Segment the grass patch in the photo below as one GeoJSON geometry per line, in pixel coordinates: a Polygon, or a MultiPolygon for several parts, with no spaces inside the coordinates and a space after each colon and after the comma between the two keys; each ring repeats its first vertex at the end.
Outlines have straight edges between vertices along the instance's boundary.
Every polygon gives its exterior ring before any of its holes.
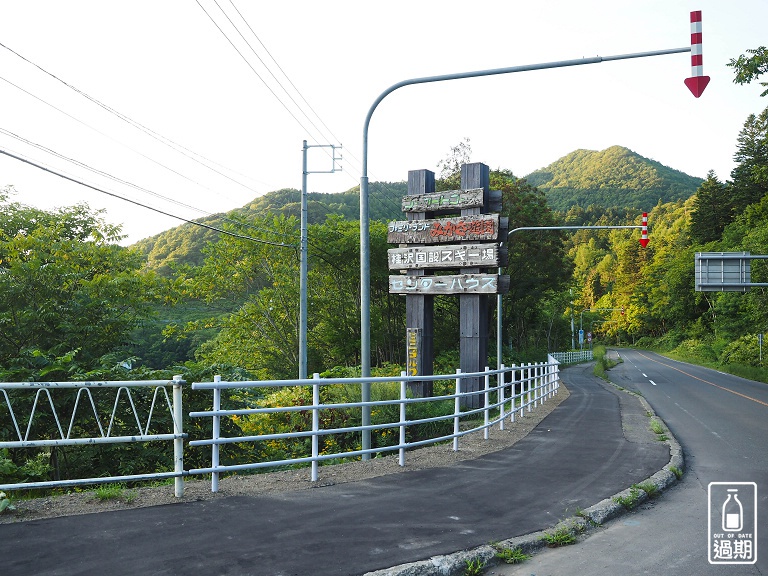
{"type": "Polygon", "coordinates": [[[609,381],[606,372],[611,368],[617,365],[618,362],[613,361],[607,357],[607,353],[605,347],[601,345],[598,345],[593,348],[593,356],[595,361],[595,365],[593,371],[594,375],[603,379],[604,380],[609,381]]]}
{"type": "Polygon", "coordinates": [[[136,490],[127,491],[124,484],[116,483],[114,484],[105,484],[98,486],[94,492],[97,499],[101,501],[117,500],[121,500],[127,503],[132,502],[137,496],[136,490]]]}
{"type": "Polygon", "coordinates": [[[613,497],[613,501],[623,506],[626,510],[631,510],[636,507],[640,500],[641,490],[634,484],[630,489],[630,493],[625,496],[617,496],[613,497]]]}
{"type": "Polygon", "coordinates": [[[470,560],[466,560],[466,567],[464,572],[464,576],[477,576],[482,575],[486,565],[486,563],[480,559],[474,559],[470,560]]]}
{"type": "Polygon", "coordinates": [[[554,548],[574,544],[576,541],[576,536],[568,528],[563,526],[545,534],[541,539],[545,541],[548,547],[554,548]]]}
{"type": "Polygon", "coordinates": [[[663,426],[658,420],[652,419],[650,423],[650,429],[656,434],[660,435],[665,433],[665,431],[663,426]]]}
{"type": "Polygon", "coordinates": [[[520,547],[514,548],[501,547],[497,545],[493,545],[497,552],[496,552],[495,556],[507,564],[519,564],[531,558],[531,556],[524,553],[520,547]]]}
{"type": "Polygon", "coordinates": [[[672,473],[676,476],[677,480],[681,480],[683,475],[683,471],[679,468],[675,466],[670,466],[669,469],[672,473]]]}
{"type": "Polygon", "coordinates": [[[579,517],[585,520],[589,526],[598,527],[601,525],[597,522],[587,515],[583,509],[577,507],[575,514],[575,516],[579,517]]]}
{"type": "Polygon", "coordinates": [[[651,482],[645,482],[636,485],[636,487],[640,489],[646,493],[651,500],[659,496],[660,494],[659,490],[657,486],[651,482]]]}

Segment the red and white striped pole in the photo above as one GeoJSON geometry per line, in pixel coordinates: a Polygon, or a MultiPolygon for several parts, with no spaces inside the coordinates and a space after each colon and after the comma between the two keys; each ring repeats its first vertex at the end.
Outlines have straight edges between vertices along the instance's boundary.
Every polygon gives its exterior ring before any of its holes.
{"type": "Polygon", "coordinates": [[[702,35],[702,11],[694,11],[690,13],[691,31],[691,59],[692,77],[685,79],[685,84],[696,98],[700,97],[710,80],[708,76],[703,75],[702,35]]]}
{"type": "Polygon", "coordinates": [[[647,224],[648,218],[647,213],[644,212],[642,215],[642,220],[641,237],[639,241],[642,247],[646,247],[649,241],[648,237],[648,233],[647,224]]]}

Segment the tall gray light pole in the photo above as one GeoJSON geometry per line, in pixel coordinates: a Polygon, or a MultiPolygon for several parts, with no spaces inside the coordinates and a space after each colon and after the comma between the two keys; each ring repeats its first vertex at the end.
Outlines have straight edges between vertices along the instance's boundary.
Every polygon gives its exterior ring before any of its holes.
{"type": "MultiPolygon", "coordinates": [[[[565,67],[653,56],[690,52],[692,47],[688,47],[605,57],[596,57],[485,70],[416,78],[402,81],[389,87],[377,97],[370,108],[364,121],[362,151],[362,167],[360,183],[360,273],[361,295],[361,369],[363,377],[370,377],[371,344],[370,335],[370,248],[368,190],[368,135],[371,118],[376,108],[385,97],[397,89],[405,86],[443,81],[565,67]]],[[[370,406],[363,406],[362,426],[370,426],[370,406]]],[[[370,384],[362,384],[362,402],[370,402],[370,384]]],[[[363,430],[362,446],[364,450],[370,449],[370,431],[363,430]]]]}
{"type": "Polygon", "coordinates": [[[300,304],[299,349],[299,379],[307,379],[307,334],[308,330],[307,321],[308,293],[308,236],[307,175],[311,173],[333,173],[340,170],[335,164],[342,158],[336,157],[335,150],[341,146],[327,145],[308,145],[306,140],[303,141],[302,158],[303,163],[302,178],[300,231],[300,304]],[[320,171],[308,170],[307,152],[309,148],[332,148],[332,166],[331,170],[320,171]]]}

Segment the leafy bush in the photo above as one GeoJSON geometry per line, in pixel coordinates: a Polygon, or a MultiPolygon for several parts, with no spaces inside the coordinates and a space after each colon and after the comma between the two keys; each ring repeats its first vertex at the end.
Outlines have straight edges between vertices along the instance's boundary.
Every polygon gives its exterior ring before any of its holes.
{"type": "Polygon", "coordinates": [[[684,357],[705,361],[717,361],[717,357],[710,343],[696,339],[688,339],[680,343],[673,351],[673,353],[678,354],[684,357]]]}
{"type": "Polygon", "coordinates": [[[0,491],[0,514],[7,510],[11,511],[16,508],[11,504],[11,500],[6,496],[5,492],[0,491]]]}
{"type": "Polygon", "coordinates": [[[673,329],[660,337],[655,339],[651,346],[658,350],[665,351],[669,351],[673,350],[681,344],[685,340],[686,336],[683,332],[673,329]]]}
{"type": "Polygon", "coordinates": [[[634,343],[634,347],[639,348],[650,349],[654,349],[658,347],[659,339],[648,336],[643,336],[634,343]]]}
{"type": "MultiPolygon", "coordinates": [[[[292,433],[312,430],[312,409],[287,412],[262,413],[233,418],[244,435],[259,435],[292,433]]],[[[299,458],[311,455],[312,440],[310,436],[295,438],[266,440],[255,444],[255,461],[269,461],[299,458]]],[[[263,408],[270,408],[312,405],[312,388],[305,387],[285,387],[266,395],[258,404],[263,408]]],[[[362,410],[358,407],[339,407],[319,410],[319,427],[324,430],[359,426],[362,422],[362,410]]],[[[361,432],[343,432],[319,437],[319,454],[337,454],[361,449],[361,432]]],[[[320,386],[320,403],[325,404],[344,404],[358,402],[360,398],[360,386],[351,384],[335,384],[320,386]]],[[[409,426],[406,431],[406,442],[413,442],[452,433],[453,421],[448,419],[441,421],[409,426]]],[[[453,402],[449,401],[421,402],[407,406],[407,418],[411,420],[424,419],[453,413],[453,402]]],[[[394,424],[400,421],[400,407],[398,403],[372,407],[371,414],[371,425],[394,424]]],[[[375,383],[371,385],[371,401],[400,400],[399,381],[375,383]]],[[[371,448],[394,446],[399,443],[399,427],[389,427],[371,431],[371,448]]],[[[349,377],[348,369],[336,368],[323,376],[349,377]]]]}
{"type": "MultiPolygon", "coordinates": [[[[51,452],[39,452],[28,457],[28,460],[21,460],[17,463],[7,448],[0,451],[0,483],[17,483],[49,480],[52,469],[50,462],[51,452]]],[[[18,451],[18,458],[22,458],[29,452],[18,451]]]]}
{"type": "Polygon", "coordinates": [[[749,334],[743,336],[726,346],[720,355],[719,359],[722,364],[739,364],[751,366],[760,366],[758,335],[754,334],[749,334]]]}

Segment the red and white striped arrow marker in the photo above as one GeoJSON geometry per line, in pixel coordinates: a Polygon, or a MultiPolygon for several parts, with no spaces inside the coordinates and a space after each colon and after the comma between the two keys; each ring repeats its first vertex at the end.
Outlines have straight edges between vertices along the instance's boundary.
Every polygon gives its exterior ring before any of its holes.
{"type": "Polygon", "coordinates": [[[710,80],[708,76],[703,76],[702,36],[702,11],[694,11],[690,13],[691,29],[691,57],[692,77],[685,79],[685,84],[696,98],[700,97],[710,80]]]}
{"type": "Polygon", "coordinates": [[[648,218],[647,213],[644,212],[642,215],[642,220],[641,237],[639,241],[642,247],[646,247],[649,241],[648,236],[647,224],[648,218]]]}

